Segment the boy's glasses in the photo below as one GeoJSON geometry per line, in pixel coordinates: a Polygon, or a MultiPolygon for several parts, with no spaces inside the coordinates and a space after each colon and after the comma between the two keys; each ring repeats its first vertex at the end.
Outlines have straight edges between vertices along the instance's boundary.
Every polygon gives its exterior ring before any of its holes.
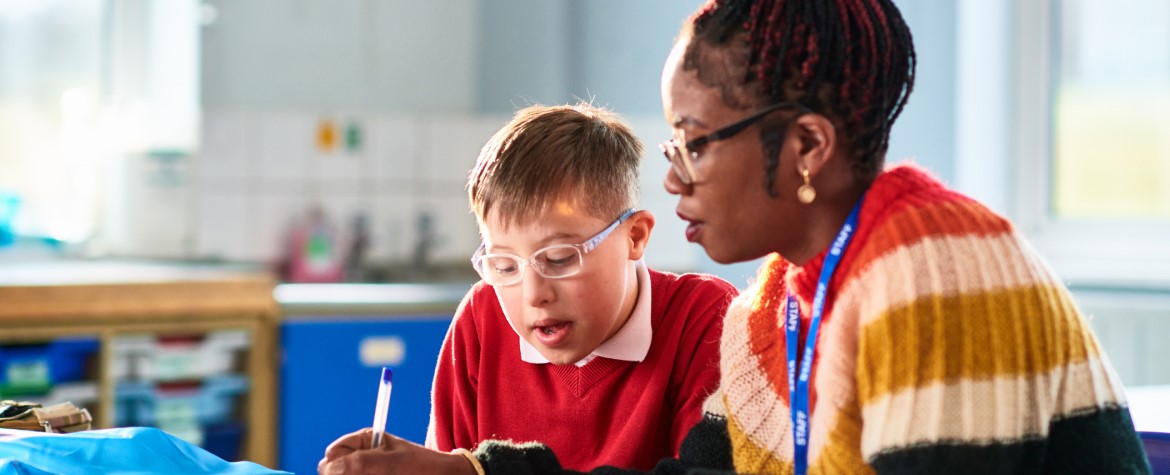
{"type": "Polygon", "coordinates": [[[472,265],[485,282],[494,286],[509,286],[518,283],[522,280],[525,268],[530,266],[543,277],[551,279],[560,279],[578,274],[583,268],[583,255],[593,250],[616,228],[636,212],[633,208],[627,210],[615,221],[595,236],[580,244],[561,244],[545,247],[533,253],[530,258],[525,259],[513,254],[504,253],[484,254],[487,245],[481,244],[470,260],[472,265]]]}
{"type": "Polygon", "coordinates": [[[787,108],[797,109],[802,114],[813,112],[803,105],[795,102],[780,102],[767,107],[748,117],[693,140],[682,142],[677,137],[658,145],[660,149],[671,164],[673,172],[684,184],[689,185],[693,183],[696,178],[692,162],[698,158],[697,148],[708,143],[731,138],[774,111],[787,108]]]}

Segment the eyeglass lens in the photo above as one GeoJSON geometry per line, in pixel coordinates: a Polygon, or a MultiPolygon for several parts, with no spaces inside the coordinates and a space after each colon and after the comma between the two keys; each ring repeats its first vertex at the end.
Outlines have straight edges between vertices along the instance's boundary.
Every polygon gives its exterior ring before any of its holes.
{"type": "Polygon", "coordinates": [[[680,143],[674,140],[664,143],[661,148],[664,154],[670,163],[674,173],[683,183],[688,185],[693,182],[693,178],[690,173],[688,164],[684,155],[688,153],[684,143],[680,143]]]}
{"type": "MultiPolygon", "coordinates": [[[[554,246],[540,251],[532,256],[526,263],[534,267],[537,272],[548,278],[568,277],[580,271],[582,258],[580,251],[572,246],[554,246]]],[[[494,285],[507,284],[517,282],[522,278],[525,262],[516,256],[506,255],[489,255],[480,260],[481,273],[484,278],[494,285]]]]}

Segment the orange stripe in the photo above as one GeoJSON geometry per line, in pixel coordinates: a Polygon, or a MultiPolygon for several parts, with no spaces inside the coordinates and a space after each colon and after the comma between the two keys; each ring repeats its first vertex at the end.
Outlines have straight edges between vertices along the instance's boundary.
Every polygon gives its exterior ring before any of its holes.
{"type": "Polygon", "coordinates": [[[777,336],[780,331],[779,312],[786,293],[783,276],[788,266],[777,255],[765,265],[760,275],[760,288],[754,297],[747,323],[749,338],[748,342],[750,351],[753,355],[758,369],[766,378],[772,391],[786,404],[788,403],[787,369],[785,363],[787,356],[783,338],[777,336]]]}

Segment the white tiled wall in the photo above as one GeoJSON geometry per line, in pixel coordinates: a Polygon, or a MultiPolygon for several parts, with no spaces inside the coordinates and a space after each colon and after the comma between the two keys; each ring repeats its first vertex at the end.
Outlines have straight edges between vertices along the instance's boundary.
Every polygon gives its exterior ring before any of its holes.
{"type": "MultiPolygon", "coordinates": [[[[416,247],[420,215],[428,212],[433,218],[435,238],[430,258],[450,262],[466,259],[478,244],[478,229],[468,209],[465,188],[466,177],[485,141],[508,120],[508,116],[411,116],[293,111],[205,110],[204,141],[194,161],[194,256],[269,263],[280,257],[282,241],[290,226],[313,206],[321,206],[336,227],[345,230],[359,212],[367,216],[370,227],[370,258],[380,261],[409,261],[416,247]],[[332,120],[339,127],[338,148],[324,153],[316,147],[316,130],[320,120],[332,120]],[[361,126],[362,146],[353,152],[344,147],[344,126],[353,121],[361,126]]],[[[655,117],[626,117],[647,148],[642,174],[642,204],[656,215],[657,222],[647,260],[653,267],[669,270],[689,270],[695,268],[698,250],[683,239],[683,225],[674,215],[675,199],[664,192],[661,182],[668,166],[655,145],[670,135],[662,119],[655,117]]]]}
{"type": "Polygon", "coordinates": [[[238,190],[244,189],[252,178],[257,176],[257,162],[251,159],[256,155],[257,141],[248,141],[258,133],[258,121],[255,117],[239,112],[223,112],[214,115],[214,120],[205,121],[203,129],[202,151],[195,167],[195,176],[201,183],[238,190]]]}
{"type": "Polygon", "coordinates": [[[406,117],[288,111],[206,110],[203,147],[195,159],[194,256],[269,263],[279,257],[283,240],[290,226],[313,206],[320,206],[338,229],[347,230],[356,215],[365,214],[370,222],[370,257],[381,260],[409,259],[417,238],[417,225],[421,212],[433,215],[435,238],[432,257],[438,260],[463,259],[477,247],[478,236],[474,221],[467,208],[463,185],[482,144],[506,121],[507,117],[406,117]],[[316,144],[316,130],[321,120],[332,120],[338,127],[338,146],[331,151],[320,151],[316,144]],[[345,147],[344,127],[353,121],[362,129],[362,145],[354,151],[345,147]]]}
{"type": "Polygon", "coordinates": [[[407,259],[416,243],[417,201],[408,186],[377,189],[374,194],[374,203],[370,223],[371,240],[374,244],[370,250],[371,259],[382,261],[407,259]]]}
{"type": "Polygon", "coordinates": [[[492,117],[435,117],[424,120],[424,124],[421,143],[424,147],[416,157],[418,168],[417,178],[425,182],[440,185],[456,184],[461,188],[466,181],[469,171],[482,147],[493,134],[510,119],[505,116],[492,117]]]}
{"type": "Polygon", "coordinates": [[[257,214],[255,210],[258,197],[247,194],[242,188],[233,190],[205,190],[196,200],[196,222],[201,224],[195,228],[194,237],[202,256],[237,261],[255,260],[251,257],[261,251],[255,248],[257,243],[246,239],[242,232],[248,229],[250,223],[256,220],[257,214]]]}
{"type": "Polygon", "coordinates": [[[372,118],[366,131],[368,150],[376,159],[372,160],[370,172],[375,190],[380,193],[401,193],[405,190],[409,191],[416,173],[416,157],[422,153],[421,130],[424,126],[419,120],[403,117],[381,117],[372,118]]]}
{"type": "MultiPolygon", "coordinates": [[[[279,190],[287,192],[300,191],[310,186],[310,163],[316,154],[314,149],[316,117],[310,114],[275,113],[256,116],[256,132],[246,139],[246,143],[255,140],[256,144],[249,157],[257,163],[258,179],[249,185],[259,186],[263,190],[279,190]]],[[[216,120],[209,114],[206,121],[210,123],[216,120]]]]}

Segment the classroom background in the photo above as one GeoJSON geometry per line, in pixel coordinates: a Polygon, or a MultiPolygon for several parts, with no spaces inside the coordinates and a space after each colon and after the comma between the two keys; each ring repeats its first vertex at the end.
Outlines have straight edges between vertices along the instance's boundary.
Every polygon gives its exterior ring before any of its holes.
{"type": "MultiPolygon", "coordinates": [[[[480,241],[462,186],[481,146],[520,106],[585,101],[612,108],[629,121],[646,146],[641,205],[658,217],[646,261],[658,270],[710,272],[747,287],[759,262],[720,266],[687,241],[662,182],[668,165],[655,146],[670,137],[658,95],[661,67],[681,22],[700,0],[452,0],[425,2],[398,0],[0,0],[0,398],[71,402],[91,408],[97,426],[154,425],[205,447],[226,459],[245,459],[300,473],[312,473],[328,441],[370,423],[380,367],[395,368],[389,431],[422,442],[434,360],[454,307],[476,277],[467,260],[480,241]]],[[[1072,289],[1130,394],[1138,430],[1170,432],[1170,349],[1170,27],[1170,3],[1160,0],[898,0],[914,35],[919,61],[916,88],[894,130],[887,162],[911,160],[1013,220],[1072,289]]]]}

